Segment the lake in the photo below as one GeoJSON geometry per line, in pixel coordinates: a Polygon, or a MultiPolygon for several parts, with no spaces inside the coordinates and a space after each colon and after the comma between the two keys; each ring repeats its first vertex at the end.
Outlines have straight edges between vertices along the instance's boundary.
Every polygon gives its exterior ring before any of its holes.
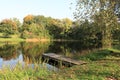
{"type": "MultiPolygon", "coordinates": [[[[2,68],[4,66],[8,66],[12,67],[16,65],[19,61],[21,64],[25,64],[34,65],[33,63],[39,61],[42,55],[42,54],[47,53],[53,53],[62,55],[68,57],[72,58],[77,59],[77,56],[84,55],[88,53],[86,52],[90,50],[88,49],[87,51],[85,48],[85,51],[79,42],[60,42],[54,41],[52,42],[36,42],[38,43],[32,42],[19,42],[21,43],[15,42],[1,42],[0,45],[0,68],[2,68]]],[[[57,68],[51,65],[46,63],[45,65],[49,68],[47,69],[57,68]]]]}

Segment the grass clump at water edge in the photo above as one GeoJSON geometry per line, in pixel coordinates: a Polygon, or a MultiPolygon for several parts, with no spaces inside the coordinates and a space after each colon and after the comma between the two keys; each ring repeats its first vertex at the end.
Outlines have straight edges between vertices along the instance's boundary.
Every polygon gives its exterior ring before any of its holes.
{"type": "Polygon", "coordinates": [[[43,80],[48,78],[46,77],[52,73],[53,72],[49,71],[46,67],[39,67],[41,66],[37,64],[33,67],[27,66],[27,65],[23,67],[21,64],[17,64],[14,68],[11,69],[10,67],[3,67],[0,71],[0,80],[43,80]]]}

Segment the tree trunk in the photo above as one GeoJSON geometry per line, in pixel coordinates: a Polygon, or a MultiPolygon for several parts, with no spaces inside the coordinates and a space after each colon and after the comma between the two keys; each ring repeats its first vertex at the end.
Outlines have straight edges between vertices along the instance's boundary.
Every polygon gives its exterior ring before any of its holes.
{"type": "Polygon", "coordinates": [[[110,48],[112,44],[112,40],[111,29],[108,28],[111,28],[107,25],[104,27],[107,28],[102,31],[102,48],[110,48]]]}

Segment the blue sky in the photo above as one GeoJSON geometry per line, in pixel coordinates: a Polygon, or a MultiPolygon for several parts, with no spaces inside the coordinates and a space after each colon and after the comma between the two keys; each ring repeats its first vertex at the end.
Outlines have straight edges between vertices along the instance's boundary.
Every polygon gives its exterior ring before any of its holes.
{"type": "Polygon", "coordinates": [[[22,22],[23,17],[24,17],[29,14],[38,15],[43,15],[47,17],[50,16],[54,18],[60,18],[58,19],[67,18],[65,17],[72,19],[73,19],[73,13],[75,5],[73,3],[71,6],[71,2],[74,3],[75,3],[76,0],[0,0],[0,20],[7,18],[11,18],[15,17],[21,20],[22,22]],[[69,8],[72,7],[72,9],[69,8]]]}

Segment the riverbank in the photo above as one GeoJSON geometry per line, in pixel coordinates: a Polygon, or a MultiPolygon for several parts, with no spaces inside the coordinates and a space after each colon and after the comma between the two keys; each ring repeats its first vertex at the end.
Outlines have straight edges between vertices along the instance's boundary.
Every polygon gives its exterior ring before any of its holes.
{"type": "Polygon", "coordinates": [[[85,65],[76,66],[66,69],[63,70],[58,73],[54,74],[54,76],[52,75],[50,75],[56,79],[52,79],[54,80],[120,80],[120,67],[119,69],[120,65],[120,52],[118,54],[118,52],[119,50],[115,50],[114,48],[114,52],[113,49],[106,49],[104,50],[99,50],[86,55],[80,56],[78,56],[78,59],[86,61],[88,63],[85,65]],[[111,53],[112,50],[113,52],[111,53]]]}
{"type": "Polygon", "coordinates": [[[76,42],[74,41],[78,42],[80,40],[72,40],[60,39],[44,39],[34,38],[30,38],[26,39],[20,38],[16,37],[18,38],[0,38],[0,42],[13,42],[11,41],[15,42],[13,41],[19,42],[23,41],[28,42],[38,42],[43,41],[41,42],[50,41],[59,41],[57,42],[66,41],[71,41],[72,43],[72,41],[76,42]]]}
{"type": "Polygon", "coordinates": [[[120,80],[120,67],[119,69],[120,65],[120,60],[119,62],[117,61],[98,61],[96,62],[89,62],[85,65],[71,67],[71,68],[60,71],[60,72],[53,75],[50,76],[54,79],[50,79],[52,80],[120,80]]]}
{"type": "Polygon", "coordinates": [[[56,72],[48,70],[46,67],[47,66],[41,67],[40,68],[39,64],[35,64],[37,65],[33,68],[27,66],[24,68],[19,64],[14,68],[12,70],[8,68],[4,67],[1,71],[0,69],[0,79],[3,80],[120,80],[120,53],[117,51],[120,51],[120,50],[113,48],[109,49],[99,50],[92,52],[91,52],[87,54],[80,56],[77,57],[78,60],[83,60],[87,62],[87,64],[83,65],[75,66],[68,68],[64,68],[59,71],[56,72]],[[112,51],[114,52],[111,52],[112,51]]]}
{"type": "Polygon", "coordinates": [[[44,80],[44,78],[48,78],[49,75],[53,73],[51,72],[50,71],[45,68],[47,67],[40,67],[40,66],[36,64],[34,67],[34,68],[27,65],[26,64],[23,69],[23,66],[21,64],[17,64],[13,69],[8,68],[10,67],[5,67],[0,70],[0,80],[44,80]]]}
{"type": "Polygon", "coordinates": [[[50,39],[41,39],[35,38],[29,39],[17,38],[0,38],[0,42],[15,42],[13,41],[20,42],[24,41],[27,42],[33,42],[46,41],[50,41],[50,39]]]}
{"type": "Polygon", "coordinates": [[[0,42],[10,42],[8,41],[13,42],[11,41],[15,42],[14,41],[20,42],[21,41],[25,41],[25,39],[19,38],[0,38],[0,42]]]}

